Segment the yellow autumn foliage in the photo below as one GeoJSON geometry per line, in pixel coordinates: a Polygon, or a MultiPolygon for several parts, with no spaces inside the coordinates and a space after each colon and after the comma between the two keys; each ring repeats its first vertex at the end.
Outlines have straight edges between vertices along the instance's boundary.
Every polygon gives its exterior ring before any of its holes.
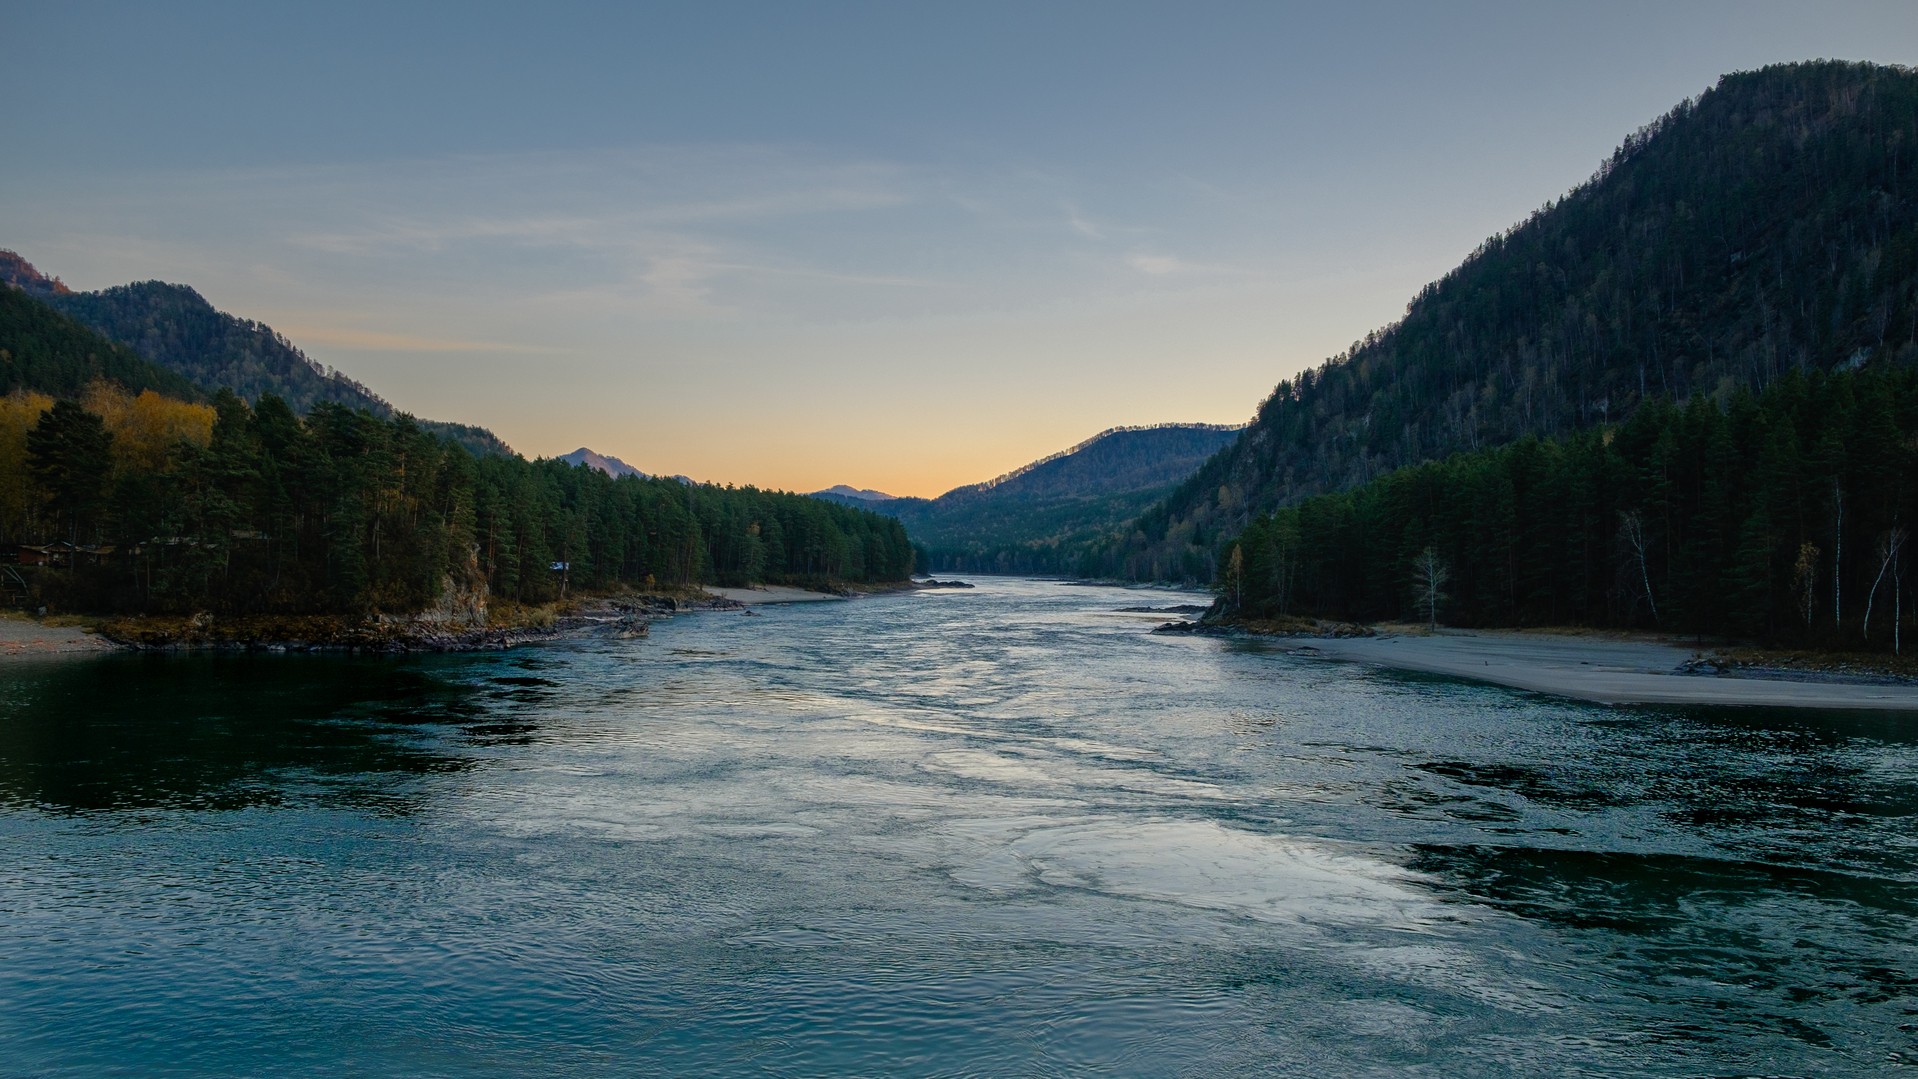
{"type": "Polygon", "coordinates": [[[20,534],[33,503],[33,493],[29,486],[26,439],[27,433],[38,421],[41,413],[52,407],[55,399],[43,394],[20,390],[0,398],[0,535],[11,536],[20,534]]]}
{"type": "Polygon", "coordinates": [[[203,447],[210,443],[217,412],[210,406],[180,401],[146,390],[136,396],[110,383],[98,380],[90,385],[81,401],[83,408],[100,416],[113,437],[112,452],[117,470],[161,471],[169,466],[173,447],[183,440],[203,447]]]}
{"type": "MultiPolygon", "coordinates": [[[[100,416],[113,438],[111,449],[115,471],[163,471],[172,465],[173,449],[183,440],[201,446],[209,445],[216,414],[212,407],[168,398],[148,390],[135,395],[111,383],[96,381],[88,387],[80,402],[83,408],[100,416]]],[[[26,534],[28,520],[39,506],[39,494],[32,487],[26,437],[55,399],[42,393],[20,390],[0,398],[0,537],[26,534]]]]}

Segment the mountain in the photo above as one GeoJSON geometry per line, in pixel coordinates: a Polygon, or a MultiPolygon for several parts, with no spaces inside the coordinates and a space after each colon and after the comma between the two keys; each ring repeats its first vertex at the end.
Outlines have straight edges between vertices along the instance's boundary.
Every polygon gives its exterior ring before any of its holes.
{"type": "Polygon", "coordinates": [[[26,389],[66,398],[78,398],[88,384],[98,378],[114,382],[134,392],[149,390],[192,402],[207,396],[183,376],[156,364],[56,310],[17,287],[0,287],[0,394],[26,389]]]}
{"type": "Polygon", "coordinates": [[[576,466],[587,466],[615,478],[629,475],[647,479],[648,475],[615,457],[599,454],[586,447],[582,447],[572,452],[561,456],[555,459],[576,466]]]}
{"type": "Polygon", "coordinates": [[[1216,546],[1256,513],[1317,493],[1353,487],[1392,469],[1534,435],[1551,437],[1624,419],[1649,397],[1725,399],[1738,388],[1758,392],[1788,372],[1918,361],[1918,71],[1824,60],[1734,74],[1629,137],[1586,183],[1485,243],[1457,268],[1417,293],[1401,320],[1369,335],[1320,367],[1278,385],[1242,436],[1129,528],[1091,553],[1081,570],[1094,575],[1211,580],[1216,546]]]}
{"type": "Polygon", "coordinates": [[[476,457],[490,456],[517,457],[517,453],[497,435],[484,427],[451,421],[415,420],[423,430],[459,445],[476,457]]]}
{"type": "Polygon", "coordinates": [[[871,502],[893,500],[896,496],[874,490],[854,488],[843,483],[821,491],[811,492],[810,497],[825,499],[831,501],[842,501],[847,504],[858,505],[871,502]]]}
{"type": "Polygon", "coordinates": [[[833,491],[821,496],[897,517],[930,557],[929,570],[1072,573],[1082,546],[1137,516],[1236,437],[1238,427],[1203,424],[1166,424],[1150,427],[1118,427],[984,483],[962,486],[933,499],[905,498],[857,501],[833,491]]]}
{"type": "MultiPolygon", "coordinates": [[[[219,311],[189,286],[151,280],[91,292],[76,292],[42,273],[16,252],[0,250],[0,279],[200,386],[230,389],[251,402],[268,393],[279,395],[301,414],[326,401],[388,417],[397,411],[370,388],[313,360],[269,326],[219,311]]],[[[461,444],[476,454],[511,454],[511,448],[483,427],[434,421],[419,421],[422,428],[461,444]]]]}

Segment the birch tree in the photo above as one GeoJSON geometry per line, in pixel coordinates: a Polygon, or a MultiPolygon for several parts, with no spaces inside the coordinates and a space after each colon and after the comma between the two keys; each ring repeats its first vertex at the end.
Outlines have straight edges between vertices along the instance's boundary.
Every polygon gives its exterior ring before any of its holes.
{"type": "MultiPolygon", "coordinates": [[[[1881,564],[1868,595],[1862,628],[1863,638],[1869,640],[1869,628],[1876,596],[1888,572],[1892,572],[1895,590],[1898,573],[1894,568],[1899,558],[1908,534],[1903,528],[1893,527],[1881,541],[1879,549],[1881,564]]],[[[1896,632],[1896,614],[1894,614],[1894,635],[1896,632]]]]}
{"type": "Polygon", "coordinates": [[[1450,570],[1441,559],[1434,547],[1428,546],[1416,556],[1413,563],[1416,607],[1427,619],[1429,628],[1435,630],[1437,626],[1436,617],[1437,611],[1447,597],[1444,589],[1451,576],[1450,570]]]}

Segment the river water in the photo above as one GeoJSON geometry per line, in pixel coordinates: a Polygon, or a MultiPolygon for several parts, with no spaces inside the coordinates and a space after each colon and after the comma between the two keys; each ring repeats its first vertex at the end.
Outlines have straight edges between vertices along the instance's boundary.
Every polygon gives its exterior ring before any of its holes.
{"type": "Polygon", "coordinates": [[[978,588],[675,618],[642,640],[565,642],[499,654],[394,660],[294,657],[112,657],[0,668],[0,1074],[1309,1075],[1873,1075],[1918,1065],[1918,717],[1589,706],[1479,685],[1296,659],[1260,643],[1149,635],[1159,616],[1119,608],[1192,601],[1173,594],[982,577],[978,588]]]}

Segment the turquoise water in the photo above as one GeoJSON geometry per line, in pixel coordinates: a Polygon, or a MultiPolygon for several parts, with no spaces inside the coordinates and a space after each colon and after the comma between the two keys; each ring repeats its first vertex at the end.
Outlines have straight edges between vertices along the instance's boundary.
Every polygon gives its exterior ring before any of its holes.
{"type": "Polygon", "coordinates": [[[1487,687],[1293,659],[1260,644],[1148,635],[1158,617],[1118,608],[1183,601],[1175,594],[980,578],[980,588],[672,619],[643,640],[570,642],[500,654],[401,660],[282,657],[115,657],[0,668],[0,1074],[1305,1075],[1878,1075],[1918,1063],[1918,717],[1594,707],[1487,687]]]}

